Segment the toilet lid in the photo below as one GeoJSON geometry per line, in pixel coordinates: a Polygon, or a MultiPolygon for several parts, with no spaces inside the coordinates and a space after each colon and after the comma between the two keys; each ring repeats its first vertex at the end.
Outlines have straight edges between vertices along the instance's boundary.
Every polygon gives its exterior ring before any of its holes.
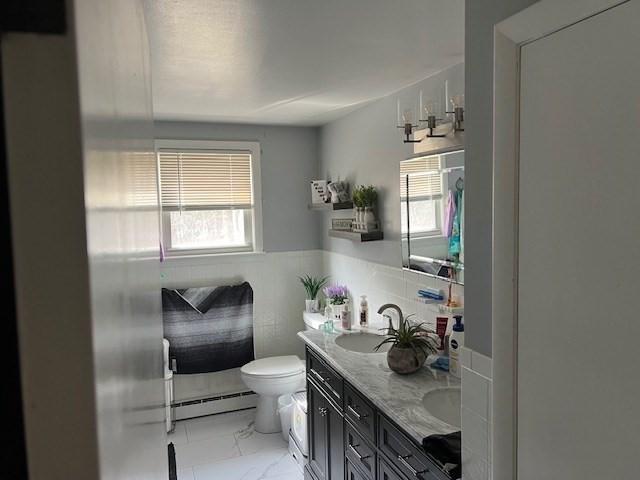
{"type": "Polygon", "coordinates": [[[289,356],[281,356],[264,358],[252,361],[241,367],[241,372],[248,375],[267,377],[279,377],[288,376],[303,372],[305,370],[304,363],[294,354],[289,356]]]}

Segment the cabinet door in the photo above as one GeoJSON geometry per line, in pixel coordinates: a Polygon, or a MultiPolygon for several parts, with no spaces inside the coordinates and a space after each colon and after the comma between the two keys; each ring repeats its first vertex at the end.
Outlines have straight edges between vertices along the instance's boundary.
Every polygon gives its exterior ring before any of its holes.
{"type": "Polygon", "coordinates": [[[329,419],[328,424],[329,428],[328,435],[328,441],[329,445],[328,452],[328,459],[329,461],[328,470],[331,480],[344,480],[344,460],[345,456],[344,439],[344,421],[342,413],[335,408],[331,403],[328,403],[328,413],[329,419]]]}
{"type": "Polygon", "coordinates": [[[329,445],[327,440],[327,436],[329,432],[329,405],[327,401],[317,388],[311,382],[307,382],[308,414],[309,464],[313,472],[316,476],[318,480],[329,480],[327,467],[328,465],[328,451],[329,445]]]}

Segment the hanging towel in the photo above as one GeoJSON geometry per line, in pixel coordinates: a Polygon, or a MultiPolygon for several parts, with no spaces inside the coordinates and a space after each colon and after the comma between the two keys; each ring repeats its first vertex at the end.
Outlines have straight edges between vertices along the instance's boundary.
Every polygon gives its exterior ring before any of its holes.
{"type": "Polygon", "coordinates": [[[456,213],[456,206],[454,194],[450,189],[447,196],[447,201],[445,209],[445,214],[444,218],[443,227],[445,237],[450,238],[452,233],[453,224],[456,213]]]}
{"type": "Polygon", "coordinates": [[[182,289],[162,289],[164,336],[170,343],[170,359],[175,360],[176,374],[194,374],[220,371],[240,367],[255,359],[253,339],[253,290],[248,282],[233,286],[209,287],[182,289]]]}
{"type": "Polygon", "coordinates": [[[460,209],[462,195],[462,191],[458,191],[454,194],[455,213],[451,225],[451,232],[449,236],[449,241],[448,252],[450,257],[457,258],[460,253],[460,231],[461,207],[460,209]]]}
{"type": "Polygon", "coordinates": [[[464,189],[461,193],[460,206],[459,204],[460,214],[460,249],[459,258],[460,262],[464,263],[464,232],[465,228],[464,201],[465,196],[464,189]]]}

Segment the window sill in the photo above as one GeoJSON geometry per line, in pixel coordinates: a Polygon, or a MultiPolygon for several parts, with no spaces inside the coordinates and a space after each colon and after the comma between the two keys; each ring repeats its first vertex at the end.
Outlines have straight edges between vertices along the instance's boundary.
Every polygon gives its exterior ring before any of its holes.
{"type": "Polygon", "coordinates": [[[172,264],[185,264],[197,262],[197,264],[208,263],[227,263],[231,261],[249,261],[263,258],[266,252],[262,251],[248,251],[244,252],[209,253],[195,253],[191,254],[187,253],[178,255],[167,255],[161,264],[167,265],[172,264]]]}

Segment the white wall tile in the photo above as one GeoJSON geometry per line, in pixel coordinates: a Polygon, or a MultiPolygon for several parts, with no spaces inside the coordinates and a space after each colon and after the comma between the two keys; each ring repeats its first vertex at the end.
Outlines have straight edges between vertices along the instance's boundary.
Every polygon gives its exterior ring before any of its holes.
{"type": "Polygon", "coordinates": [[[488,420],[489,404],[489,397],[490,383],[486,378],[463,366],[462,371],[462,383],[461,402],[462,406],[470,410],[484,419],[488,420]]]}
{"type": "Polygon", "coordinates": [[[484,376],[489,379],[493,378],[492,377],[492,362],[491,358],[485,356],[477,352],[473,351],[472,354],[472,369],[479,374],[484,376]]]}
{"type": "MultiPolygon", "coordinates": [[[[233,284],[248,280],[254,291],[254,345],[257,358],[277,355],[296,354],[301,356],[304,352],[302,343],[295,334],[304,328],[302,317],[305,294],[298,277],[307,274],[318,276],[323,273],[323,258],[320,250],[258,254],[169,258],[162,264],[161,275],[163,287],[182,287],[233,284]]],[[[176,375],[176,401],[206,397],[246,390],[237,370],[186,376],[176,375]]]]}

